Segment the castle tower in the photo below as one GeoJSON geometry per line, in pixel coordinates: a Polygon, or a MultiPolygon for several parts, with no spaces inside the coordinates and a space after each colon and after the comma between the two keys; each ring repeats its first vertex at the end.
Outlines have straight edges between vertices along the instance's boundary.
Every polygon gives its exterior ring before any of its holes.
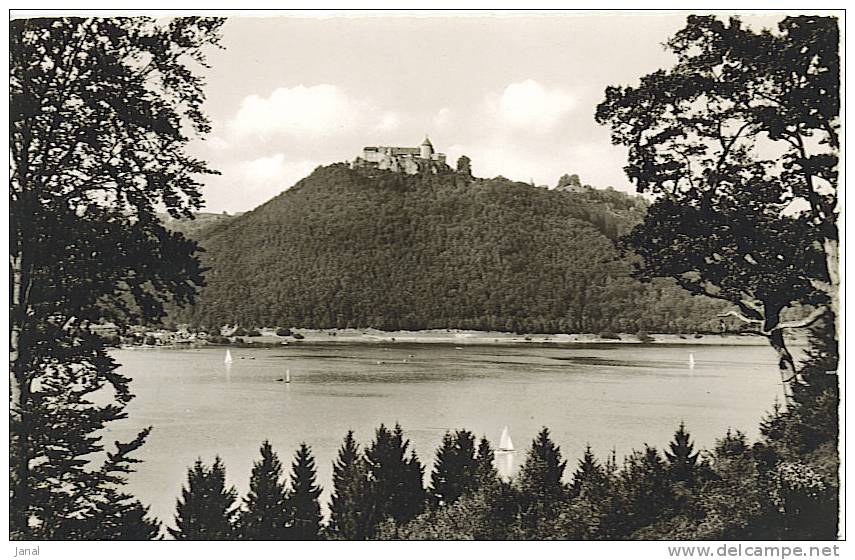
{"type": "Polygon", "coordinates": [[[426,134],[425,140],[420,146],[420,157],[423,159],[432,159],[434,151],[432,144],[426,134]]]}

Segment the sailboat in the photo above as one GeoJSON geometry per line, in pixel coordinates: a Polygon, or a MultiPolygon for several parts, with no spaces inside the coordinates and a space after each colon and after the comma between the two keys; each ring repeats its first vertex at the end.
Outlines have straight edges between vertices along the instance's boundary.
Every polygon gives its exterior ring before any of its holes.
{"type": "Polygon", "coordinates": [[[230,364],[233,362],[233,358],[232,357],[229,349],[227,349],[224,361],[225,364],[230,364]]]}
{"type": "Polygon", "coordinates": [[[515,452],[513,445],[509,432],[508,426],[505,426],[502,432],[500,439],[500,443],[498,451],[503,452],[515,452]]]}
{"type": "Polygon", "coordinates": [[[499,446],[495,454],[496,458],[497,469],[501,477],[506,480],[510,480],[513,469],[513,461],[515,450],[510,436],[508,427],[506,425],[501,434],[499,446]]]}
{"type": "Polygon", "coordinates": [[[690,369],[693,369],[695,366],[695,360],[694,355],[693,353],[689,353],[689,361],[688,361],[690,369]]]}
{"type": "Polygon", "coordinates": [[[285,383],[290,383],[291,381],[290,369],[286,369],[286,372],[285,383]]]}

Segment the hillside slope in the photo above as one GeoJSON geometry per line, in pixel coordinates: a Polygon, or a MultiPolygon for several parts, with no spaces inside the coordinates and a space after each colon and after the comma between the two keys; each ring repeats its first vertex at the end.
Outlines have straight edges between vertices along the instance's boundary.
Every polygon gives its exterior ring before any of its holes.
{"type": "Polygon", "coordinates": [[[353,170],[338,164],[320,168],[292,188],[249,213],[216,223],[198,233],[208,283],[195,307],[181,311],[178,319],[205,326],[225,324],[298,326],[315,328],[374,327],[384,329],[460,328],[528,332],[565,332],[634,331],[685,332],[716,329],[716,301],[691,296],[666,280],[644,285],[630,277],[630,263],[616,253],[612,240],[640,220],[647,206],[640,199],[610,190],[581,193],[554,192],[503,179],[473,179],[456,173],[410,176],[383,171],[353,170]]]}

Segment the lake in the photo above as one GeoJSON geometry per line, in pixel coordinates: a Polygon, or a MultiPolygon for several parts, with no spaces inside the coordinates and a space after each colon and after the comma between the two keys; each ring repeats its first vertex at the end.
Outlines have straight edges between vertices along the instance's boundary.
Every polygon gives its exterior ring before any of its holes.
{"type": "Polygon", "coordinates": [[[131,390],[137,396],[128,407],[129,418],[112,426],[106,440],[130,440],[136,430],[152,425],[154,430],[137,456],[145,461],[130,477],[129,490],[147,504],[162,521],[172,524],[174,507],[189,466],[200,456],[208,465],[218,453],[225,462],[228,480],[244,495],[260,443],[267,438],[289,467],[295,450],[303,440],[313,448],[326,503],[331,483],[332,462],[347,430],[353,429],[360,444],[368,445],[378,424],[401,424],[428,472],[445,430],[463,428],[488,437],[496,447],[503,427],[508,426],[520,460],[539,429],[547,425],[568,462],[568,480],[588,442],[602,461],[615,448],[619,458],[646,443],[662,448],[669,442],[679,423],[684,420],[698,447],[710,447],[730,426],[756,439],[760,419],[782,395],[774,352],[769,346],[641,345],[626,344],[469,346],[400,344],[304,344],[271,349],[231,348],[235,363],[224,365],[225,348],[117,350],[112,354],[122,364],[120,371],[132,378],[131,390]],[[287,368],[291,371],[292,383],[281,383],[287,368]],[[688,367],[689,352],[695,355],[696,367],[688,367]]]}

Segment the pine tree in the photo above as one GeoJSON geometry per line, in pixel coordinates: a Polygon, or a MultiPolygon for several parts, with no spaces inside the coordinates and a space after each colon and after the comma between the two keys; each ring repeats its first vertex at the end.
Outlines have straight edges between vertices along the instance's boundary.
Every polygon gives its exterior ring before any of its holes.
{"type": "Polygon", "coordinates": [[[630,536],[633,531],[651,524],[671,514],[671,509],[674,504],[674,494],[666,466],[657,449],[646,445],[644,452],[635,452],[626,458],[624,467],[620,473],[618,489],[621,515],[616,521],[617,536],[630,536]]]}
{"type": "Polygon", "coordinates": [[[365,453],[371,488],[372,502],[375,509],[375,521],[380,523],[390,518],[399,525],[407,522],[423,511],[425,503],[425,492],[422,481],[424,470],[414,452],[407,457],[409,440],[404,441],[402,428],[398,423],[391,433],[382,423],[375,433],[375,439],[365,453]]]}
{"type": "Polygon", "coordinates": [[[615,450],[612,450],[604,464],[599,463],[593,454],[588,444],[584,453],[573,476],[570,489],[571,502],[572,506],[584,512],[585,521],[587,529],[582,534],[589,535],[588,530],[593,530],[599,538],[609,538],[616,527],[620,528],[620,518],[622,514],[616,506],[617,467],[615,450]]]}
{"type": "Polygon", "coordinates": [[[566,464],[562,459],[560,448],[551,441],[548,428],[544,427],[532,443],[525,462],[522,466],[519,477],[521,490],[527,495],[536,499],[549,501],[562,498],[566,494],[562,479],[566,464]]]}
{"type": "Polygon", "coordinates": [[[125,541],[157,540],[160,536],[161,523],[156,519],[150,517],[149,508],[144,506],[139,501],[135,500],[129,503],[125,501],[112,502],[102,506],[103,513],[97,519],[97,526],[86,536],[86,540],[125,541]]]}
{"type": "Polygon", "coordinates": [[[677,481],[685,482],[691,485],[694,481],[695,469],[699,453],[693,453],[694,445],[690,441],[690,436],[685,428],[685,424],[681,422],[678,429],[675,433],[673,442],[669,443],[670,452],[664,451],[669,463],[669,472],[672,480],[677,481]]]}
{"type": "Polygon", "coordinates": [[[606,473],[610,476],[614,476],[618,469],[617,456],[616,452],[616,448],[613,447],[609,455],[605,465],[605,469],[606,473]]]}
{"type": "MultiPolygon", "coordinates": [[[[392,516],[401,523],[405,523],[413,519],[424,511],[427,497],[424,482],[425,469],[416,454],[415,450],[411,450],[408,458],[404,463],[402,485],[398,494],[392,516]]],[[[396,432],[400,434],[400,426],[396,426],[396,432]]]]}
{"type": "Polygon", "coordinates": [[[477,487],[477,459],[473,434],[465,430],[459,430],[453,435],[447,432],[444,437],[441,447],[437,449],[434,469],[431,475],[431,485],[429,492],[432,502],[435,506],[452,504],[463,495],[472,491],[477,487]]]}
{"type": "Polygon", "coordinates": [[[182,497],[178,499],[176,507],[175,529],[168,528],[169,533],[175,540],[228,540],[235,537],[234,525],[237,512],[236,506],[237,494],[234,488],[225,489],[225,467],[217,456],[212,466],[208,469],[199,458],[188,472],[187,486],[182,489],[182,497]]]}
{"type": "Polygon", "coordinates": [[[320,533],[322,520],[319,499],[322,490],[316,483],[316,465],[309,446],[302,442],[294,458],[290,477],[291,488],[286,502],[286,506],[290,529],[288,535],[291,540],[318,540],[320,533]]]}
{"type": "Polygon", "coordinates": [[[260,449],[261,460],[255,462],[251,474],[249,494],[244,498],[244,511],[240,514],[239,527],[241,538],[249,540],[281,540],[286,539],[288,518],[286,509],[287,491],[282,476],[283,475],[281,462],[268,441],[264,441],[260,449]]]}
{"type": "Polygon", "coordinates": [[[30,410],[33,414],[27,433],[31,447],[27,483],[28,514],[31,522],[25,531],[14,530],[11,538],[28,538],[59,540],[117,538],[123,534],[158,534],[159,522],[142,515],[139,527],[133,511],[146,509],[122,489],[133,465],[141,461],[130,456],[143,444],[152,428],[144,429],[129,443],[115,442],[116,451],[108,451],[96,431],[104,429],[108,423],[125,418],[124,406],[131,398],[127,384],[129,380],[114,371],[117,366],[96,337],[83,333],[67,337],[57,330],[49,354],[54,355],[61,347],[66,364],[44,355],[45,362],[54,362],[49,366],[50,372],[30,393],[30,410]],[[111,391],[117,402],[99,405],[91,395],[98,391],[105,395],[111,391]],[[100,467],[92,468],[92,455],[106,456],[100,467]],[[108,375],[112,383],[105,382],[101,375],[108,375]],[[80,360],[79,368],[72,364],[80,360]]]}
{"type": "Polygon", "coordinates": [[[350,540],[363,540],[369,535],[373,511],[367,476],[367,469],[364,459],[359,452],[359,447],[353,437],[353,431],[348,431],[333,467],[333,492],[330,503],[330,519],[328,528],[331,535],[335,537],[350,540]]]}
{"type": "Polygon", "coordinates": [[[713,452],[716,459],[729,459],[743,456],[748,452],[749,448],[745,434],[738,430],[734,432],[728,427],[725,437],[716,440],[716,444],[713,452]]]}
{"type": "Polygon", "coordinates": [[[131,465],[142,461],[128,457],[129,453],[138,449],[150,432],[150,427],[139,434],[135,440],[127,444],[116,443],[117,453],[107,453],[107,460],[100,473],[103,478],[103,483],[110,485],[104,490],[103,501],[96,502],[92,515],[84,516],[83,521],[89,526],[77,536],[87,540],[153,540],[159,538],[162,524],[155,518],[149,517],[149,508],[144,506],[130,495],[121,490],[126,482],[125,474],[132,472],[131,465]]]}
{"type": "Polygon", "coordinates": [[[498,473],[494,464],[495,455],[490,443],[483,435],[478,446],[476,462],[476,471],[477,485],[483,487],[491,485],[497,481],[498,473]]]}
{"type": "Polygon", "coordinates": [[[561,480],[566,466],[566,461],[562,461],[560,450],[550,439],[548,430],[545,426],[534,440],[518,476],[519,494],[519,509],[518,538],[529,539],[544,538],[543,528],[555,519],[567,493],[561,480]]]}
{"type": "MultiPolygon", "coordinates": [[[[52,527],[54,538],[93,540],[154,540],[160,536],[161,525],[158,520],[149,516],[149,509],[122,489],[126,481],[125,474],[132,472],[131,465],[141,461],[128,457],[129,453],[136,450],[151,430],[146,428],[135,440],[127,444],[116,443],[117,453],[108,452],[104,467],[93,478],[100,479],[99,483],[104,485],[98,493],[90,494],[87,498],[91,506],[78,517],[63,517],[57,527],[52,527]]],[[[54,455],[53,460],[59,459],[59,455],[54,455]]]]}
{"type": "Polygon", "coordinates": [[[455,470],[453,463],[456,459],[454,451],[454,441],[450,432],[446,431],[443,437],[441,446],[437,449],[434,468],[431,474],[431,485],[428,490],[431,501],[435,505],[441,505],[445,502],[443,500],[448,491],[448,480],[450,476],[449,471],[455,470]]]}
{"type": "Polygon", "coordinates": [[[605,467],[599,464],[592,452],[590,445],[587,445],[583,456],[580,460],[576,471],[574,472],[570,488],[570,492],[572,497],[576,498],[584,496],[594,499],[600,497],[607,484],[608,478],[605,467]]]}

